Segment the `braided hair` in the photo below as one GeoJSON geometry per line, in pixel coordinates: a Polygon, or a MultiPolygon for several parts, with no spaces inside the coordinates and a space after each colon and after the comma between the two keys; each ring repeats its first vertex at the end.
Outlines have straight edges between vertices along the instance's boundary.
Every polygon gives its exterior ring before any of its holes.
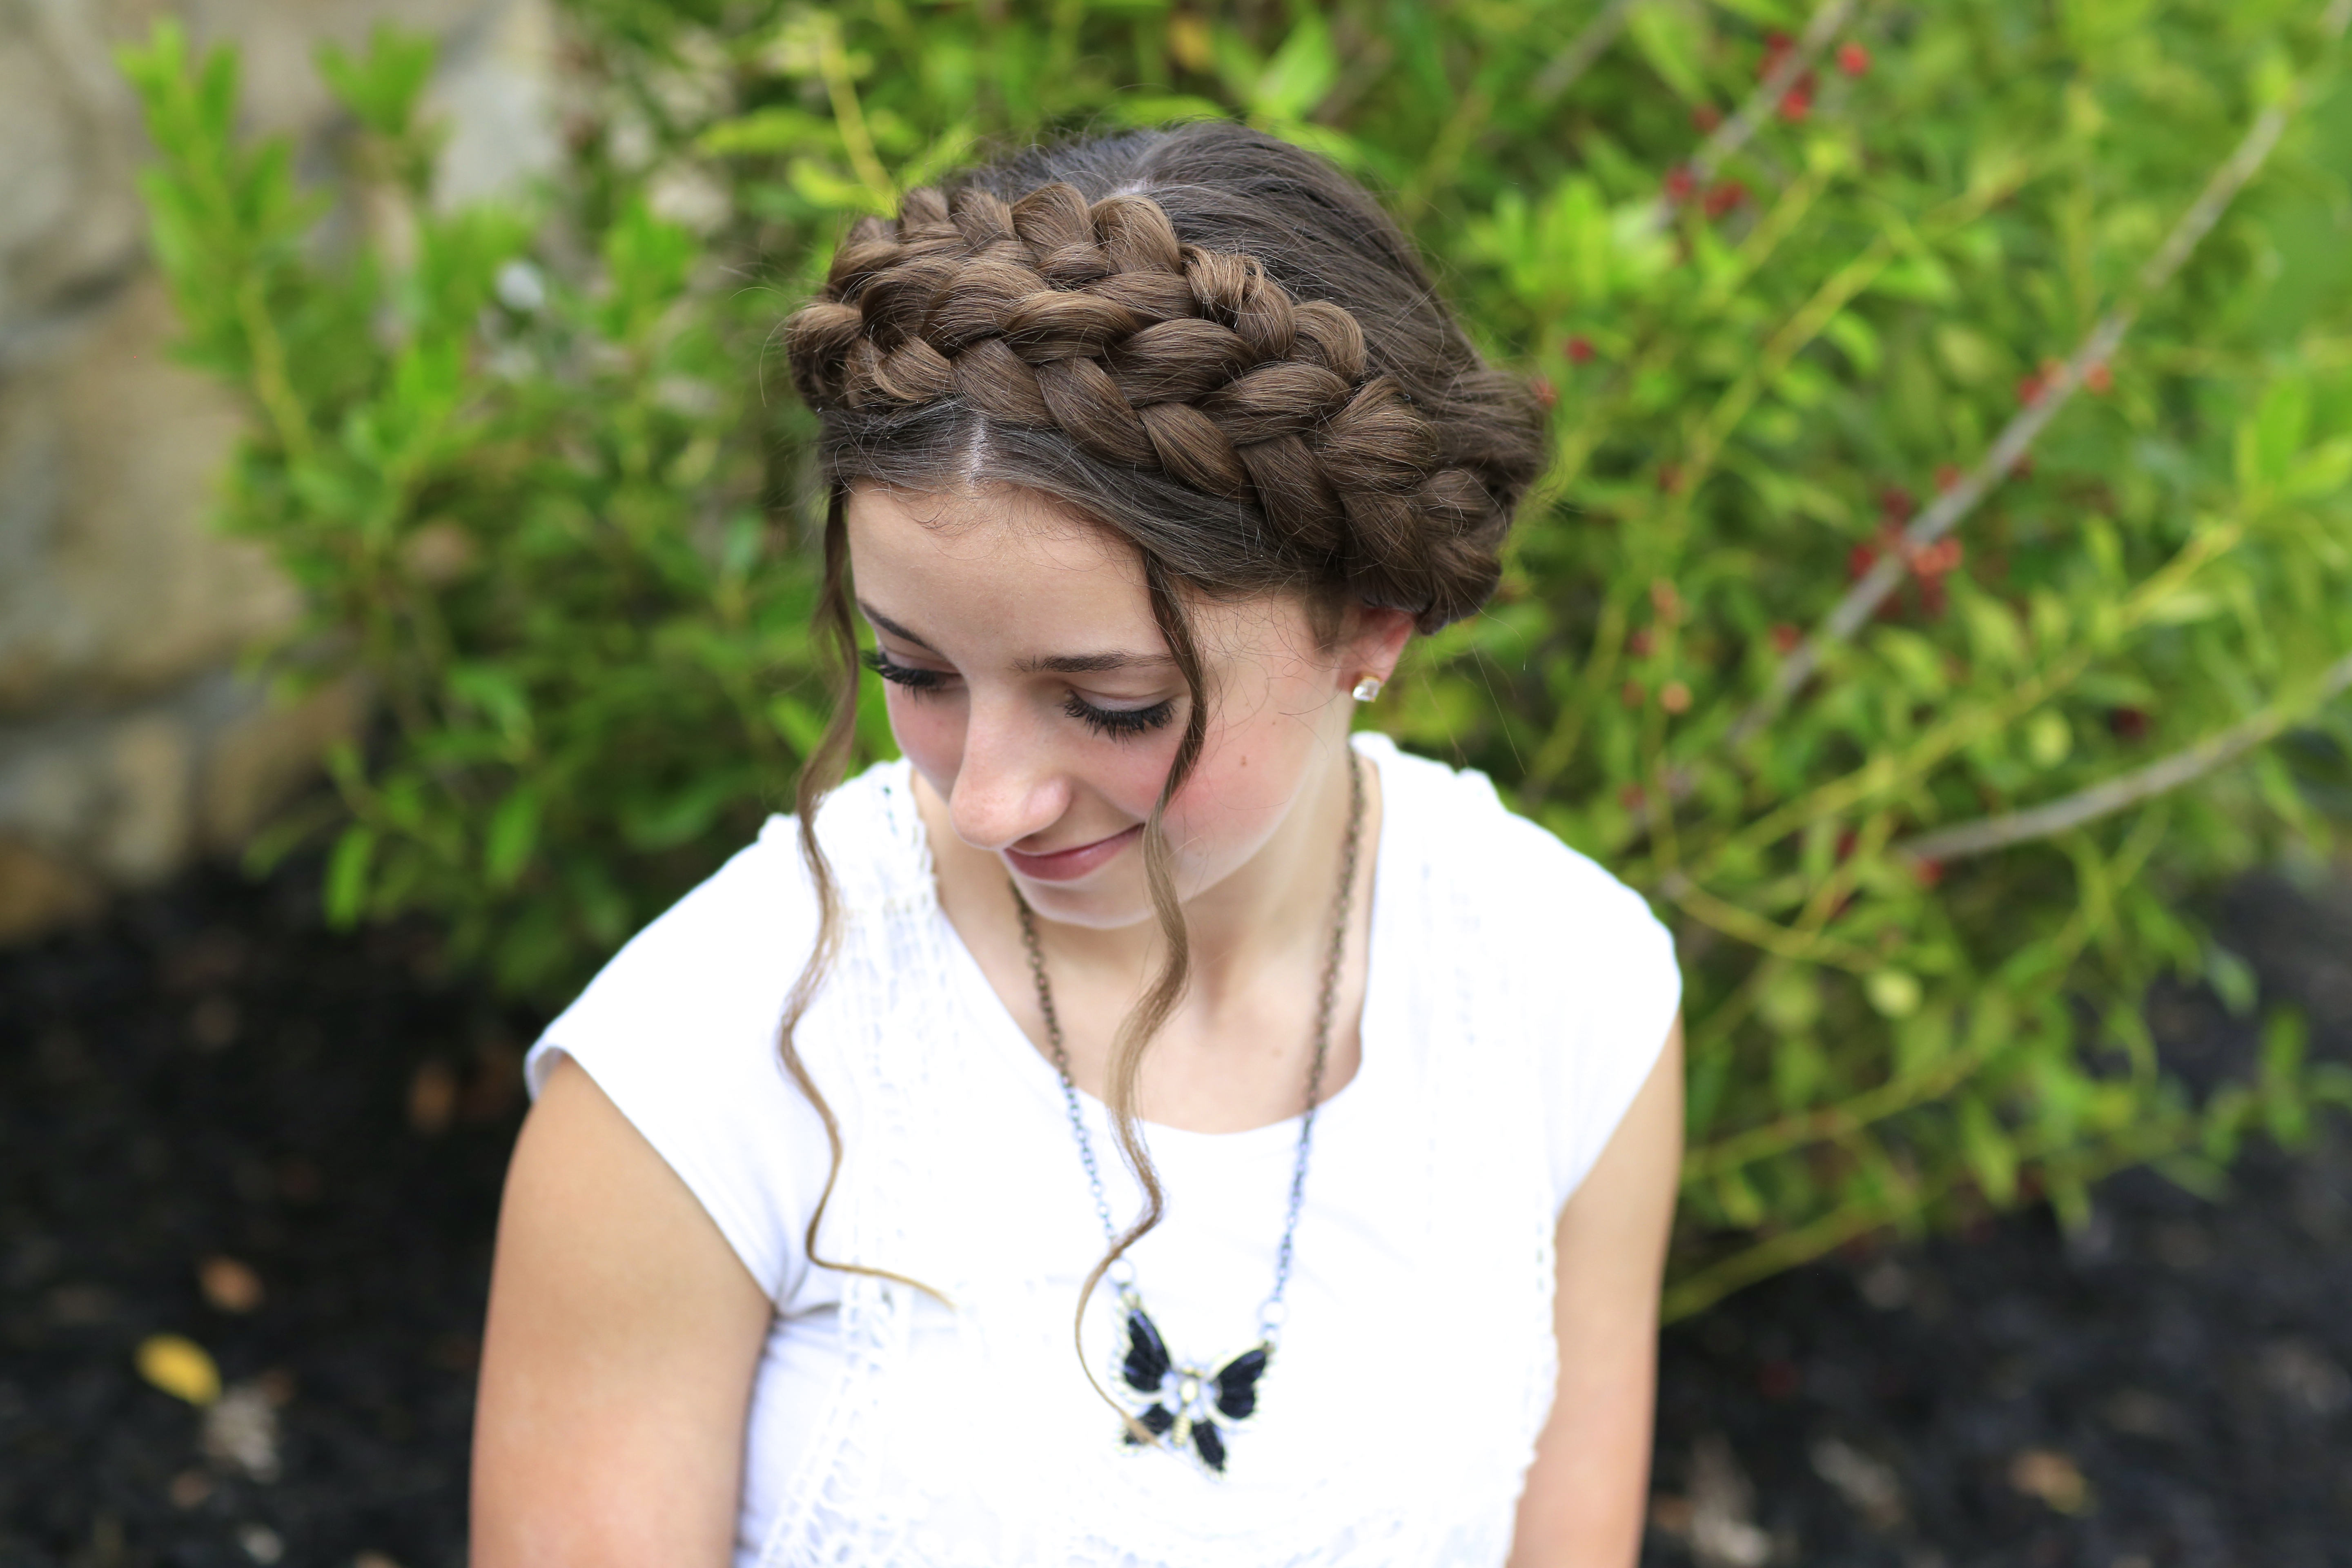
{"type": "MultiPolygon", "coordinates": [[[[834,721],[802,773],[798,804],[802,846],[822,903],[819,942],[785,1008],[783,1064],[824,1120],[837,1176],[842,1147],[836,1123],[793,1047],[793,1029],[822,980],[838,940],[837,900],[813,826],[817,806],[846,765],[855,703],[856,635],[847,586],[844,499],[861,481],[926,493],[1009,486],[1040,492],[1127,540],[1139,553],[1155,617],[1191,692],[1187,726],[1143,838],[1147,879],[1169,957],[1115,1042],[1106,1098],[1121,1154],[1145,1191],[1145,1213],[1100,1262],[1081,1295],[1161,1215],[1162,1193],[1137,1131],[1134,1106],[1143,1050],[1183,995],[1190,952],[1160,816],[1201,752],[1208,704],[1187,601],[1294,594],[1329,628],[1349,602],[1403,610],[1425,634],[1476,611],[1498,581],[1498,552],[1515,507],[1542,464],[1542,415],[1526,383],[1486,365],[1440,301],[1409,239],[1367,193],[1318,157],[1233,122],[1206,121],[1035,148],[904,197],[896,219],[862,218],[837,247],[820,295],[788,319],[782,333],[795,388],[821,420],[816,465],[830,495],[818,623],[836,658],[834,721]]],[[[812,1259],[831,1175],[805,1237],[812,1259]]]]}

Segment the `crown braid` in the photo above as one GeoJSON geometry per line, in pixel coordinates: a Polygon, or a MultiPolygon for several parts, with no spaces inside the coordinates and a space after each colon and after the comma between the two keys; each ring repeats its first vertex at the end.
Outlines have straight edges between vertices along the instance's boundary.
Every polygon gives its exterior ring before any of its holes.
{"type": "Polygon", "coordinates": [[[1167,211],[1148,195],[1117,193],[1089,204],[1074,185],[1057,179],[1009,203],[982,188],[909,191],[895,221],[860,219],[836,250],[821,296],[787,321],[784,338],[798,392],[820,414],[902,412],[955,398],[1003,426],[1059,432],[1101,462],[1160,474],[1197,490],[1254,508],[1266,524],[1265,543],[1306,581],[1341,581],[1365,602],[1409,610],[1425,633],[1476,610],[1498,577],[1496,554],[1522,476],[1485,475],[1413,403],[1396,376],[1373,368],[1358,319],[1335,302],[1296,300],[1255,256],[1182,244],[1167,211]]]}

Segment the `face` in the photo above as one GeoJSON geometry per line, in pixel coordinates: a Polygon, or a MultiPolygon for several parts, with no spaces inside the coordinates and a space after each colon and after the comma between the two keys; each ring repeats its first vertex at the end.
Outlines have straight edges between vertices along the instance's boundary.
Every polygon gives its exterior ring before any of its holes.
{"type": "MultiPolygon", "coordinates": [[[[1185,730],[1191,698],[1152,614],[1140,559],[1126,542],[1033,492],[1005,489],[964,496],[920,495],[860,485],[846,502],[846,526],[856,598],[878,646],[868,660],[886,683],[889,720],[901,750],[942,802],[961,844],[996,858],[1040,914],[1057,921],[1110,929],[1151,919],[1140,838],[1185,730]]],[[[1189,899],[1223,883],[1265,851],[1346,742],[1349,689],[1361,673],[1389,676],[1410,627],[1401,612],[1370,610],[1351,617],[1331,647],[1322,647],[1301,603],[1273,595],[1235,604],[1194,603],[1191,616],[1211,704],[1202,752],[1165,817],[1179,896],[1189,899]]]]}

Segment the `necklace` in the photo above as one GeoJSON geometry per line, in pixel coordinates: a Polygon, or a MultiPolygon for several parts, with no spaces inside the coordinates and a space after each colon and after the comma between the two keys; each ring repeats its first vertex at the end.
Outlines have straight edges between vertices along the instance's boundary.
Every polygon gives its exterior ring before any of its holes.
{"type": "MultiPolygon", "coordinates": [[[[1362,764],[1349,750],[1350,808],[1330,939],[1323,970],[1303,1114],[1271,1293],[1260,1309],[1256,1342],[1215,1368],[1175,1360],[1143,1305],[1130,1263],[1119,1258],[1108,1273],[1125,1312],[1126,1351],[1113,1367],[1113,1386],[1121,1395],[1132,1422],[1122,1424],[1122,1441],[1138,1446],[1137,1427],[1180,1448],[1188,1445],[1210,1472],[1223,1472],[1230,1432],[1250,1420],[1257,1406],[1256,1386],[1271,1362],[1286,1315],[1284,1304],[1330,1033],[1356,878],[1364,803],[1362,764]]],[[[1015,885],[1013,896],[1024,947],[1072,1131],[1108,1242],[1118,1236],[1087,1131],[1045,969],[1033,912],[1015,885]]]]}

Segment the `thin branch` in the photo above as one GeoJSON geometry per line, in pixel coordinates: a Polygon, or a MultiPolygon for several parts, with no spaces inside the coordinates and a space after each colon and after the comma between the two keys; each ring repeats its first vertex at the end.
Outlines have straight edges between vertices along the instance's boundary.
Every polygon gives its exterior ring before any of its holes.
{"type": "Polygon", "coordinates": [[[887,215],[896,207],[898,196],[894,184],[880,160],[859,101],[838,22],[824,16],[818,38],[817,62],[849,160],[879,213],[887,215]]]}
{"type": "MultiPolygon", "coordinates": [[[[1858,5],[1858,0],[1826,0],[1812,15],[1799,40],[1784,53],[1739,107],[1707,137],[1685,165],[1696,188],[1706,185],[1726,162],[1738,153],[1777,110],[1782,100],[1835,36],[1845,27],[1858,5]]],[[[1646,218],[1651,228],[1664,227],[1675,205],[1663,195],[1653,203],[1646,218]]]]}
{"type": "Polygon", "coordinates": [[[1548,108],[1594,64],[1621,34],[1637,0],[1612,0],[1535,76],[1528,92],[1537,109],[1548,108]]]}
{"type": "Polygon", "coordinates": [[[2295,700],[2283,701],[2151,764],[2044,805],[1926,834],[1894,846],[1895,852],[1919,860],[1948,860],[2054,836],[2179,788],[2231,763],[2352,687],[2352,655],[2347,655],[2326,669],[2315,690],[2295,700]]]}
{"type": "MultiPolygon", "coordinates": [[[[2297,94],[2263,110],[2137,275],[2134,294],[2100,319],[2075,351],[2006,426],[1979,463],[1905,529],[1903,547],[1883,555],[1851,588],[1805,642],[1780,665],[1766,692],[1734,723],[1727,742],[1737,747],[1769,721],[1813,673],[1829,646],[1850,639],[1899,585],[1916,553],[1955,528],[2013,468],[2047,425],[2072,397],[2092,368],[2109,360],[2149,299],[2165,288],[2244,185],[2263,165],[2285,129],[2297,94]]],[[[2340,36],[2352,14],[2352,0],[2334,0],[2322,21],[2328,40],[2340,36]]]]}
{"type": "Polygon", "coordinates": [[[1860,1132],[1906,1110],[1942,1098],[1982,1066],[1999,1047],[2011,1042],[2003,1036],[1955,1053],[1931,1069],[1910,1078],[1893,1080],[1846,1101],[1783,1117],[1691,1150],[1685,1158],[1680,1179],[1685,1186],[1796,1150],[1860,1132]]]}
{"type": "Polygon", "coordinates": [[[1734,939],[1793,962],[1819,963],[1865,974],[1885,966],[1882,960],[1869,952],[1817,932],[1784,927],[1761,915],[1713,894],[1677,870],[1660,879],[1659,892],[1696,919],[1734,939]]]}

